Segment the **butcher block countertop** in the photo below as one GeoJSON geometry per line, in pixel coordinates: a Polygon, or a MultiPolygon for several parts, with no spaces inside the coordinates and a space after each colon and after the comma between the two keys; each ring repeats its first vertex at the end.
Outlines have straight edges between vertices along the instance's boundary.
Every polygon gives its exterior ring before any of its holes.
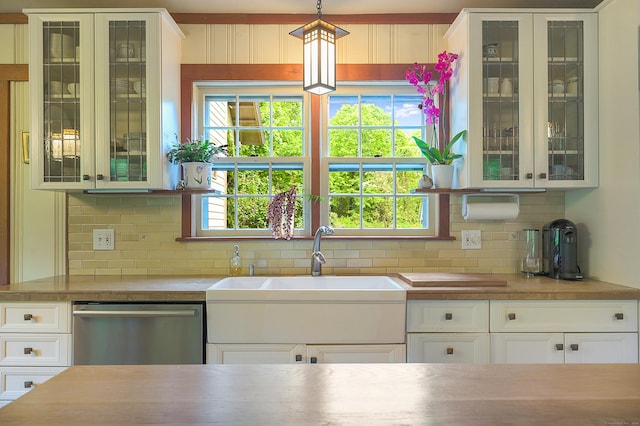
{"type": "MultiPolygon", "coordinates": [[[[8,285],[0,285],[0,302],[5,301],[205,301],[207,289],[222,277],[130,276],[71,276],[46,278],[8,285]]],[[[449,286],[438,286],[431,282],[430,287],[415,287],[411,285],[411,277],[419,277],[419,274],[407,273],[403,279],[397,277],[396,281],[407,290],[407,300],[482,300],[519,299],[523,300],[626,299],[640,299],[640,289],[587,279],[579,281],[568,281],[539,277],[527,278],[520,274],[501,274],[490,276],[500,281],[506,281],[506,285],[478,285],[477,277],[469,282],[469,287],[460,282],[461,274],[455,274],[456,284],[449,286]]]]}
{"type": "Polygon", "coordinates": [[[423,364],[296,364],[290,365],[180,365],[158,366],[73,366],[0,410],[0,422],[3,426],[36,424],[49,425],[192,425],[217,424],[278,425],[335,424],[372,425],[405,424],[460,425],[630,425],[640,423],[640,364],[599,365],[423,364]]]}

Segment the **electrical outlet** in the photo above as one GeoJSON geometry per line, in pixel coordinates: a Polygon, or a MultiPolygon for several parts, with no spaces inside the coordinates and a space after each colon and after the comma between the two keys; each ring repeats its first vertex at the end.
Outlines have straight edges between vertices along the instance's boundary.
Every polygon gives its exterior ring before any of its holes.
{"type": "Polygon", "coordinates": [[[113,229],[93,229],[93,250],[115,250],[115,237],[113,229]]]}
{"type": "Polygon", "coordinates": [[[462,230],[462,249],[481,249],[481,230],[462,230]]]}
{"type": "Polygon", "coordinates": [[[508,240],[511,241],[517,241],[518,239],[518,232],[516,231],[512,231],[508,233],[508,240]]]}

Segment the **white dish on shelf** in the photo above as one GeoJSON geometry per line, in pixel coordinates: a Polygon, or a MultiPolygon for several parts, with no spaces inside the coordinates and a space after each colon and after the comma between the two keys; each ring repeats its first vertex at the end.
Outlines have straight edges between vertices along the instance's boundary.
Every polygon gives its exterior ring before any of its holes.
{"type": "Polygon", "coordinates": [[[50,47],[49,51],[52,58],[74,58],[76,51],[74,39],[73,37],[65,34],[57,33],[51,33],[49,36],[50,47]]]}

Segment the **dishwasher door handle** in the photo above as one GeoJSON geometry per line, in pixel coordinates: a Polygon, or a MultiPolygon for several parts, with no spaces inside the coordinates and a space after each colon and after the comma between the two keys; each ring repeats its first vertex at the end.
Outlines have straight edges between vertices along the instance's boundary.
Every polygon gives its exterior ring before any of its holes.
{"type": "Polygon", "coordinates": [[[149,317],[194,317],[197,315],[197,311],[193,309],[185,309],[181,310],[120,310],[116,311],[108,310],[73,310],[73,316],[91,318],[89,317],[100,318],[119,318],[136,317],[140,318],[149,317]]]}

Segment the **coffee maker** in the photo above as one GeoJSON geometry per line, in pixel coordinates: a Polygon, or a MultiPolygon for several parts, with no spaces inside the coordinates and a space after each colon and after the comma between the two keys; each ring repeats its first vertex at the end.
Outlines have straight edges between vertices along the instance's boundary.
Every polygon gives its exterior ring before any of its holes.
{"type": "Polygon", "coordinates": [[[542,257],[543,274],[556,279],[577,280],[584,278],[577,263],[577,248],[578,240],[576,225],[570,221],[565,219],[557,219],[543,226],[542,241],[543,250],[542,257]]]}

